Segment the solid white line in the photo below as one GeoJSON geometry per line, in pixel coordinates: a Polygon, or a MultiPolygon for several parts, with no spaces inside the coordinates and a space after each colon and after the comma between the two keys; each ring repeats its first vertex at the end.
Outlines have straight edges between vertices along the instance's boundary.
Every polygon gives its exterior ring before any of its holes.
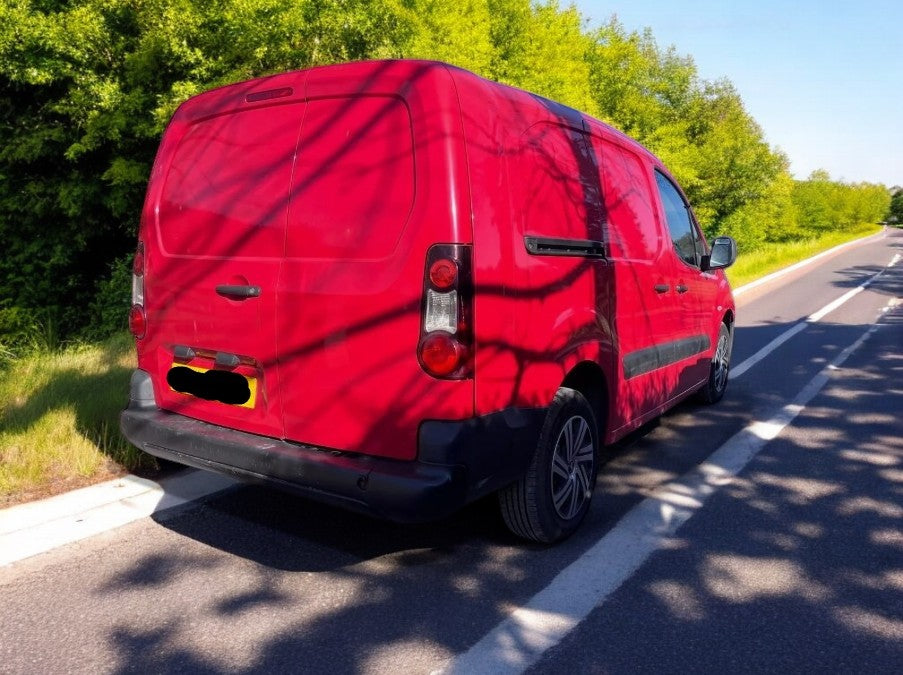
{"type": "Polygon", "coordinates": [[[615,527],[522,607],[518,608],[466,652],[453,659],[441,672],[461,675],[520,673],[538,661],[544,652],[558,643],[626,580],[688,520],[718,488],[730,482],[762,448],[788,425],[820,391],[829,380],[831,371],[836,369],[879,328],[876,323],[844,350],[803,388],[791,403],[780,409],[768,420],[753,422],[730,439],[696,468],[678,480],[661,486],[624,516],[615,527]]]}
{"type": "Polygon", "coordinates": [[[740,377],[751,368],[787,341],[807,328],[808,324],[804,321],[796,324],[774,339],[764,346],[754,354],[746,359],[738,365],[730,369],[730,377],[735,380],[740,377]]]}
{"type": "Polygon", "coordinates": [[[865,243],[874,238],[880,238],[886,235],[886,230],[864,238],[854,240],[841,244],[814,256],[803,260],[794,264],[751,282],[745,285],[733,290],[733,295],[736,297],[745,293],[750,290],[786,275],[796,270],[811,264],[842,249],[858,244],[865,243]]]}
{"type": "Polygon", "coordinates": [[[0,567],[127,524],[166,509],[202,498],[235,485],[235,480],[218,474],[193,470],[173,476],[160,484],[133,476],[129,476],[36,502],[12,507],[0,511],[0,567]]]}
{"type": "Polygon", "coordinates": [[[894,267],[902,257],[896,253],[889,263],[882,269],[857,287],[849,291],[785,331],[738,365],[731,368],[730,372],[732,379],[737,379],[762,360],[790,339],[807,328],[810,324],[818,322],[826,316],[866,289],[890,268],[894,267]]]}

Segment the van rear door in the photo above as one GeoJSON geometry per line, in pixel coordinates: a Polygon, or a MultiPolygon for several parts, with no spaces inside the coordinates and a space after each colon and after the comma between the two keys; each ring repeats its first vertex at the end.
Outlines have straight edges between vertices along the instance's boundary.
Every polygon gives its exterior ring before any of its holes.
{"type": "Polygon", "coordinates": [[[286,257],[280,275],[277,337],[286,439],[312,445],[400,459],[416,457],[418,428],[424,419],[461,419],[473,415],[473,380],[437,380],[426,374],[417,359],[427,253],[433,244],[473,242],[460,109],[449,73],[442,64],[406,62],[351,64],[312,70],[306,84],[307,107],[293,175],[286,238],[286,257]]]}
{"type": "MultiPolygon", "coordinates": [[[[218,424],[271,436],[282,436],[275,326],[277,280],[284,253],[285,226],[294,156],[305,105],[299,100],[279,107],[265,104],[247,105],[244,91],[235,93],[212,115],[199,114],[189,106],[177,115],[167,134],[155,172],[144,218],[147,229],[144,236],[157,240],[148,249],[147,300],[149,329],[147,338],[141,346],[142,367],[152,369],[158,404],[163,408],[218,424]],[[200,379],[211,369],[238,374],[248,382],[248,401],[231,400],[227,387],[200,379]]],[[[223,89],[211,95],[226,98],[223,89]]]]}

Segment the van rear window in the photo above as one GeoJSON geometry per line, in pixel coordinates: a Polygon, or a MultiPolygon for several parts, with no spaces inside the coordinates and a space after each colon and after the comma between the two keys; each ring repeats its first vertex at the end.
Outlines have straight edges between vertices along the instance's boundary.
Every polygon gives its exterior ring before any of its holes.
{"type": "Polygon", "coordinates": [[[400,99],[384,96],[358,96],[309,101],[303,123],[294,173],[286,243],[286,256],[300,258],[382,259],[393,252],[409,217],[414,198],[414,153],[410,118],[407,108],[400,99]]]}
{"type": "Polygon", "coordinates": [[[279,257],[283,256],[285,227],[294,155],[304,109],[303,105],[273,106],[216,116],[194,124],[180,141],[169,167],[160,204],[160,235],[163,248],[169,253],[204,256],[253,257],[279,257]]]}

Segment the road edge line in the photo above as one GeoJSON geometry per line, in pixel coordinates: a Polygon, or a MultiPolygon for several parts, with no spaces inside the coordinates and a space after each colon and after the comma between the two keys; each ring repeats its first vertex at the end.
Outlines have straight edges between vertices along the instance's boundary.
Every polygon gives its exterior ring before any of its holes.
{"type": "Polygon", "coordinates": [[[807,328],[811,324],[816,323],[857,295],[867,289],[880,277],[902,259],[900,254],[895,254],[887,265],[858,286],[848,291],[783,332],[735,367],[731,367],[730,372],[734,379],[741,377],[750,369],[790,339],[807,328]]]}
{"type": "Polygon", "coordinates": [[[841,250],[856,244],[863,244],[874,238],[880,238],[886,235],[886,227],[885,229],[872,235],[853,240],[840,244],[809,258],[804,259],[787,267],[781,269],[732,290],[734,298],[767,283],[777,279],[841,250]]]}

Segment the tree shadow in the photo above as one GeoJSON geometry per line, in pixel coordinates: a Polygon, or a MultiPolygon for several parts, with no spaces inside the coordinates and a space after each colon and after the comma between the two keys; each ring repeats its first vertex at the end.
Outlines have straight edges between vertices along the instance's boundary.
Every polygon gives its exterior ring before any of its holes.
{"type": "Polygon", "coordinates": [[[580,672],[657,672],[665,665],[702,672],[795,672],[801,668],[817,672],[896,672],[903,655],[903,585],[900,581],[903,462],[898,411],[903,403],[903,390],[893,385],[903,380],[903,364],[895,344],[903,324],[903,312],[884,320],[897,329],[883,328],[869,340],[881,343],[879,349],[858,351],[785,433],[765,446],[737,478],[713,496],[685,526],[575,632],[544,657],[531,672],[544,672],[567,657],[568,667],[580,672]],[[611,640],[591,646],[591,635],[612,635],[611,640]]]}

